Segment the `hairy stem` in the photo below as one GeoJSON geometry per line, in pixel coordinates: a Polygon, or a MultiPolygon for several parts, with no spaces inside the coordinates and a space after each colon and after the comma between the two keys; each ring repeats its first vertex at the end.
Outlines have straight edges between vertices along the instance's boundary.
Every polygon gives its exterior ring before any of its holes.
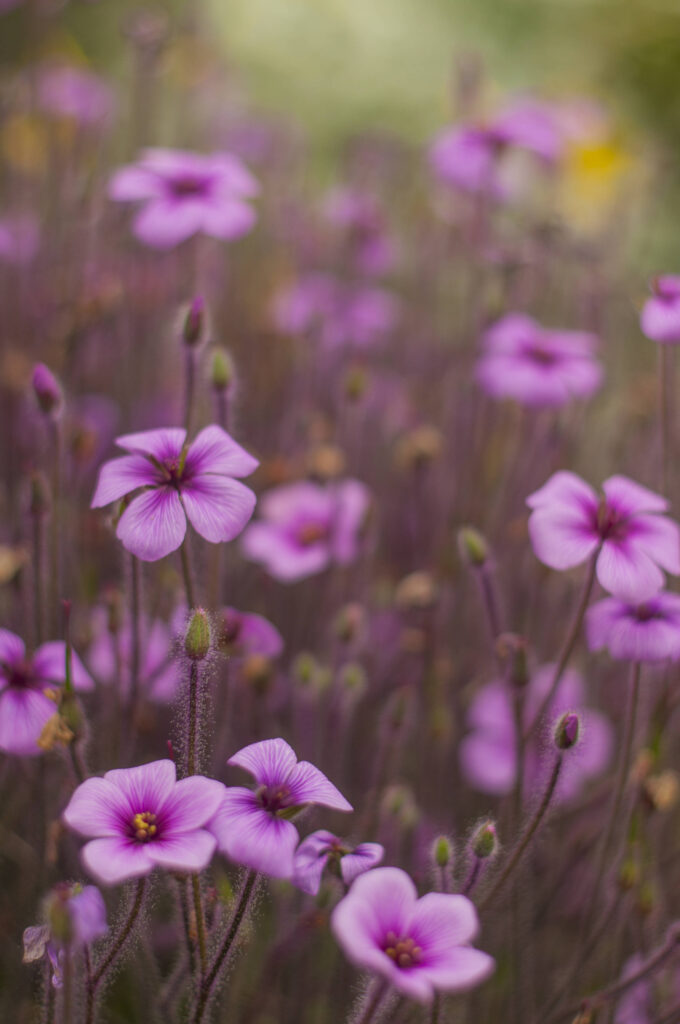
{"type": "Polygon", "coordinates": [[[95,997],[98,988],[108,972],[117,959],[132,931],[142,906],[146,879],[141,877],[138,882],[132,906],[128,915],[113,944],[105,958],[93,974],[88,974],[86,997],[86,1024],[93,1024],[94,1019],[95,997]]]}

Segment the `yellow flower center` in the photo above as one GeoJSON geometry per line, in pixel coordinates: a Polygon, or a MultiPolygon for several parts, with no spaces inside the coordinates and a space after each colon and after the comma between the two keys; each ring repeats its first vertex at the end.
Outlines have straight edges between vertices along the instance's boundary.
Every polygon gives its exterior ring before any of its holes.
{"type": "Polygon", "coordinates": [[[150,812],[142,812],[135,814],[132,823],[135,838],[140,842],[147,842],[153,838],[157,834],[156,815],[150,812]]]}

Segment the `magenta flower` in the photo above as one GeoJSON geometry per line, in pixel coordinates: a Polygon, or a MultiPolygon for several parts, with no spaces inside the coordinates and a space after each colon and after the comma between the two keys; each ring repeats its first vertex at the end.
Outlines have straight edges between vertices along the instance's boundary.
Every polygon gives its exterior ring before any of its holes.
{"type": "Polygon", "coordinates": [[[81,859],[86,869],[102,885],[114,885],[131,878],[148,875],[155,867],[177,872],[196,873],[207,866],[215,850],[215,838],[208,829],[224,795],[225,787],[218,781],[200,776],[192,776],[177,782],[174,762],[162,760],[136,767],[109,771],[102,777],[89,778],[75,790],[62,816],[66,824],[81,835],[94,838],[81,850],[81,859]]]}
{"type": "Polygon", "coordinates": [[[602,498],[582,479],[571,472],[559,471],[552,476],[543,487],[527,498],[527,504],[532,510],[529,520],[529,533],[534,551],[539,560],[554,569],[567,569],[581,564],[597,552],[597,578],[604,588],[620,599],[636,603],[644,602],[665,584],[662,569],[673,574],[680,574],[680,529],[674,521],[661,514],[669,508],[666,499],[622,475],[612,476],[602,484],[602,498]]]}
{"type": "Polygon", "coordinates": [[[649,339],[662,343],[680,343],[680,276],[668,275],[662,275],[654,280],[652,284],[653,296],[648,299],[643,308],[640,321],[642,331],[649,339]]]}
{"type": "Polygon", "coordinates": [[[177,549],[184,539],[188,519],[199,534],[212,543],[231,540],[239,534],[252,515],[256,499],[251,490],[233,478],[248,476],[259,463],[218,426],[212,425],[203,430],[186,447],[186,430],[179,428],[165,428],[124,435],[116,439],[116,444],[131,454],[103,464],[91,507],[102,507],[143,487],[143,492],[134,498],[120,518],[116,533],[125,548],[144,561],[155,561],[177,549]]]}
{"type": "MultiPolygon", "coordinates": [[[[141,644],[140,677],[141,690],[147,699],[160,703],[168,703],[172,701],[183,684],[184,674],[182,665],[174,656],[173,643],[174,635],[169,626],[159,620],[150,622],[142,615],[140,625],[141,644]]],[[[99,606],[92,613],[92,625],[94,637],[88,653],[88,663],[96,678],[106,685],[114,684],[123,695],[128,696],[131,682],[132,631],[129,619],[125,620],[114,635],[107,627],[108,610],[99,606]]]]}
{"type": "Polygon", "coordinates": [[[48,896],[45,908],[48,924],[28,927],[23,932],[24,963],[31,963],[47,957],[52,965],[52,984],[56,989],[63,986],[63,964],[66,947],[77,947],[89,944],[107,933],[106,908],[102,895],[96,887],[63,883],[56,886],[48,896]]]}
{"type": "Polygon", "coordinates": [[[477,364],[477,378],[483,389],[493,397],[514,399],[528,406],[560,407],[573,398],[587,398],[599,389],[602,382],[602,367],[593,355],[597,340],[593,335],[583,332],[547,329],[528,316],[512,313],[505,316],[490,328],[484,336],[484,354],[477,364]]]}
{"type": "Polygon", "coordinates": [[[430,892],[419,899],[413,882],[405,872],[395,867],[382,867],[365,873],[354,882],[348,894],[338,903],[331,916],[331,928],[346,956],[358,967],[379,974],[401,993],[422,1003],[430,1003],[437,991],[461,992],[484,981],[494,970],[494,961],[489,955],[468,945],[478,933],[478,922],[474,904],[464,896],[430,892]]]}
{"type": "Polygon", "coordinates": [[[264,617],[255,613],[239,611],[231,606],[221,610],[220,618],[219,645],[231,658],[241,659],[254,655],[258,655],[268,658],[277,658],[284,649],[284,641],[278,629],[264,617]]]}
{"type": "Polygon", "coordinates": [[[352,811],[352,807],[322,772],[309,762],[298,762],[294,750],[281,738],[254,743],[242,749],[229,759],[228,764],[241,767],[254,776],[257,783],[256,791],[241,787],[227,788],[218,812],[211,821],[210,828],[216,837],[219,849],[231,859],[274,877],[291,878],[293,871],[294,854],[299,840],[297,829],[289,818],[295,810],[309,804],[316,804],[342,811],[352,811]]]}
{"type": "Polygon", "coordinates": [[[37,77],[37,102],[40,109],[53,116],[70,118],[84,125],[95,125],[110,118],[114,107],[114,98],[111,90],[100,76],[76,67],[53,65],[40,70],[37,77]]]}
{"type": "Polygon", "coordinates": [[[143,243],[161,249],[171,248],[197,233],[203,233],[222,240],[235,239],[249,232],[255,223],[255,212],[247,200],[257,195],[258,185],[243,163],[234,155],[227,153],[203,155],[187,151],[164,149],[145,149],[137,164],[125,166],[115,173],[109,184],[109,196],[116,201],[141,201],[145,204],[133,221],[133,233],[143,243]]]}
{"type": "MultiPolygon", "coordinates": [[[[0,629],[0,749],[15,755],[29,756],[43,753],[37,742],[47,721],[57,713],[56,703],[43,692],[62,686],[65,680],[66,649],[63,641],[55,641],[42,644],[31,656],[27,655],[25,644],[20,637],[4,629],[0,629]]],[[[81,691],[92,690],[94,684],[77,655],[72,652],[71,670],[74,688],[81,691]]]]}
{"type": "MultiPolygon", "coordinates": [[[[461,743],[459,753],[463,774],[474,788],[485,793],[501,796],[512,791],[516,778],[516,732],[513,696],[509,687],[501,681],[493,681],[477,691],[467,712],[468,733],[461,743]]],[[[554,721],[566,712],[578,710],[582,726],[582,737],[559,781],[556,795],[557,799],[566,800],[578,794],[586,783],[605,770],[610,760],[613,743],[612,729],[606,718],[596,711],[583,707],[584,689],[582,677],[573,670],[567,670],[562,677],[555,697],[547,710],[547,717],[554,721]]],[[[524,784],[527,792],[536,793],[544,786],[552,766],[545,754],[544,737],[535,733],[529,741],[525,754],[524,784]]],[[[552,683],[556,666],[548,664],[540,667],[533,674],[525,691],[524,728],[528,728],[539,711],[552,683]]]]}
{"type": "Polygon", "coordinates": [[[349,284],[324,273],[311,273],[300,279],[296,284],[277,296],[274,307],[274,317],[278,330],[295,335],[314,331],[324,349],[333,350],[347,347],[370,348],[384,340],[397,323],[399,310],[397,301],[391,293],[379,287],[349,284]]]}
{"type": "Polygon", "coordinates": [[[262,518],[248,528],[241,541],[246,557],[263,564],[269,573],[281,582],[293,582],[321,572],[331,564],[347,564],[357,557],[359,535],[369,504],[368,490],[361,482],[349,479],[328,487],[302,482],[283,486],[265,494],[260,503],[262,518]]]}
{"type": "Polygon", "coordinates": [[[606,648],[612,657],[618,660],[643,661],[662,661],[668,659],[675,661],[680,659],[680,595],[661,591],[641,604],[632,604],[610,597],[595,603],[588,609],[585,620],[587,640],[590,650],[598,651],[606,648]]]}
{"type": "Polygon", "coordinates": [[[353,847],[326,830],[319,830],[306,837],[299,845],[294,853],[292,883],[305,892],[314,895],[318,893],[324,868],[328,866],[333,867],[339,874],[344,884],[348,886],[361,874],[375,867],[384,857],[384,847],[376,843],[363,843],[353,847]]]}

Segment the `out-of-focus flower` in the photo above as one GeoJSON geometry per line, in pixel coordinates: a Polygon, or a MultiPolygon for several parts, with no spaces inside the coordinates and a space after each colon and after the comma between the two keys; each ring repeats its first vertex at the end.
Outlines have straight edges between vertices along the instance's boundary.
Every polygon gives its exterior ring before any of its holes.
{"type": "Polygon", "coordinates": [[[359,533],[369,504],[368,490],[361,482],[350,479],[325,487],[306,482],[285,485],[264,495],[260,502],[261,519],[250,526],[244,534],[242,541],[243,550],[248,558],[262,563],[271,575],[284,582],[293,582],[317,573],[334,563],[347,564],[357,557],[359,533]]]}
{"type": "Polygon", "coordinates": [[[209,827],[216,837],[219,849],[232,860],[274,877],[291,878],[293,871],[293,858],[299,839],[297,829],[289,818],[294,810],[309,804],[320,805],[342,811],[352,811],[352,806],[318,768],[306,761],[298,761],[294,750],[281,738],[254,743],[242,749],[229,759],[228,764],[242,768],[254,776],[258,787],[255,791],[242,787],[227,788],[217,814],[213,816],[209,827]]]}
{"type": "Polygon", "coordinates": [[[87,945],[106,934],[108,930],[106,919],[106,908],[101,894],[96,887],[62,883],[54,887],[48,896],[44,907],[47,924],[25,928],[23,935],[24,954],[23,963],[30,963],[48,957],[52,966],[52,983],[55,988],[61,988],[63,983],[62,964],[65,948],[87,945]]]}
{"type": "MultiPolygon", "coordinates": [[[[470,731],[461,743],[460,752],[461,767],[468,781],[479,791],[496,795],[504,795],[511,792],[516,780],[516,731],[512,689],[500,681],[493,681],[477,692],[468,710],[467,721],[470,731]]],[[[552,719],[578,709],[583,726],[579,749],[560,778],[556,793],[557,799],[568,799],[577,794],[587,782],[606,768],[611,756],[613,735],[609,722],[598,712],[588,709],[581,713],[584,691],[582,677],[576,672],[568,669],[562,677],[556,694],[547,711],[548,717],[552,719]]],[[[540,667],[532,675],[524,693],[524,728],[530,727],[551,686],[556,666],[548,664],[540,667]]],[[[550,768],[544,754],[544,745],[540,735],[529,741],[525,754],[525,784],[530,793],[540,789],[550,768]]]]}
{"type": "Polygon", "coordinates": [[[143,492],[133,499],[120,518],[116,532],[123,545],[141,560],[154,561],[177,549],[184,539],[188,519],[199,534],[212,543],[231,540],[239,534],[252,515],[256,500],[253,492],[233,477],[249,476],[259,463],[217,425],[204,428],[187,446],[185,429],[166,428],[125,435],[116,439],[116,444],[131,454],[108,462],[102,466],[91,507],[103,507],[143,487],[143,492]]]}
{"type": "Polygon", "coordinates": [[[384,858],[384,847],[376,843],[363,843],[353,847],[330,832],[321,829],[306,837],[296,849],[293,862],[293,883],[304,892],[314,895],[318,893],[324,868],[331,865],[336,869],[345,885],[349,886],[359,875],[373,868],[384,858]]]}
{"type": "Polygon", "coordinates": [[[63,402],[63,394],[61,386],[55,376],[45,364],[39,362],[34,368],[32,376],[32,387],[41,410],[47,415],[58,414],[63,402]]]}
{"type": "Polygon", "coordinates": [[[66,65],[54,65],[40,69],[37,78],[37,104],[40,109],[53,116],[73,119],[81,124],[91,126],[105,121],[112,115],[114,107],[114,97],[111,89],[101,77],[83,69],[66,65]]]}
{"type": "Polygon", "coordinates": [[[65,823],[80,835],[93,838],[81,850],[81,859],[86,869],[102,885],[114,885],[134,877],[146,876],[156,867],[178,872],[195,873],[206,867],[215,851],[215,838],[207,829],[213,819],[225,792],[225,787],[219,781],[196,775],[177,782],[174,762],[162,760],[129,769],[117,769],[107,772],[103,778],[95,777],[88,779],[75,790],[62,816],[65,823]]]}
{"type": "Polygon", "coordinates": [[[656,278],[652,284],[653,295],[646,301],[641,314],[640,322],[643,333],[652,340],[662,343],[680,343],[680,276],[670,275],[663,275],[656,278]]]}
{"type": "Polygon", "coordinates": [[[465,990],[484,981],[493,972],[494,962],[489,955],[470,946],[479,929],[475,907],[465,896],[431,892],[418,899],[413,881],[399,868],[383,867],[367,872],[356,880],[347,895],[338,903],[331,916],[331,929],[347,957],[358,967],[381,975],[402,994],[423,1003],[431,1003],[437,991],[456,992],[465,990]]]}
{"type": "Polygon", "coordinates": [[[341,187],[333,190],[327,197],[325,205],[326,216],[333,224],[347,232],[357,268],[364,273],[374,275],[386,273],[391,267],[394,261],[394,246],[385,229],[383,216],[375,196],[347,187],[341,187]]]}
{"type": "Polygon", "coordinates": [[[647,600],[665,584],[662,569],[674,574],[680,573],[680,529],[674,521],[661,514],[669,508],[666,499],[620,474],[609,478],[602,484],[602,498],[583,480],[572,472],[560,471],[552,476],[544,486],[527,498],[527,504],[532,510],[529,520],[529,532],[535,554],[545,564],[555,569],[567,569],[581,564],[597,552],[597,578],[604,588],[620,599],[638,604],[647,600]]]}
{"type": "Polygon", "coordinates": [[[133,233],[143,243],[161,249],[171,248],[197,233],[203,233],[222,240],[235,239],[249,232],[255,223],[256,213],[248,201],[258,193],[258,184],[239,158],[227,153],[205,155],[172,149],[145,149],[137,165],[129,165],[118,170],[109,182],[109,196],[116,201],[139,201],[145,203],[133,221],[133,233]]]}
{"type": "Polygon", "coordinates": [[[613,597],[606,598],[590,606],[586,614],[586,630],[588,645],[591,650],[607,649],[612,657],[620,660],[645,661],[680,660],[680,595],[662,591],[641,604],[630,604],[613,597]]]}
{"type": "MultiPolygon", "coordinates": [[[[161,703],[167,703],[173,700],[182,684],[184,676],[182,666],[173,656],[173,630],[160,620],[149,622],[143,615],[140,620],[141,651],[140,680],[141,691],[147,699],[161,703]]],[[[93,610],[91,621],[94,637],[88,654],[88,663],[96,678],[106,685],[115,685],[123,695],[128,695],[131,683],[131,667],[133,640],[131,624],[128,617],[113,633],[108,627],[108,610],[102,606],[93,610]]]]}
{"type": "MultiPolygon", "coordinates": [[[[21,638],[8,630],[0,629],[0,749],[12,754],[27,756],[44,753],[37,743],[44,727],[57,711],[54,700],[45,695],[44,691],[59,688],[64,684],[66,672],[66,647],[63,641],[54,641],[43,644],[31,655],[27,655],[25,644],[21,638]]],[[[94,684],[77,655],[72,651],[71,671],[74,689],[84,691],[92,690],[94,684]]]]}
{"type": "Polygon", "coordinates": [[[602,366],[593,356],[597,341],[594,335],[578,331],[546,329],[530,317],[520,314],[512,313],[506,315],[488,330],[483,339],[484,353],[476,367],[477,379],[484,390],[493,397],[514,399],[525,405],[558,407],[575,398],[588,398],[598,390],[602,382],[602,366]]]}
{"type": "Polygon", "coordinates": [[[243,612],[231,607],[226,607],[220,612],[217,640],[219,647],[232,658],[240,659],[256,655],[273,659],[282,653],[284,645],[283,638],[275,626],[264,617],[253,612],[243,612]]]}
{"type": "Polygon", "coordinates": [[[40,235],[38,224],[35,218],[29,214],[10,214],[0,219],[0,260],[18,266],[26,266],[32,261],[38,250],[40,235]]]}
{"type": "Polygon", "coordinates": [[[329,350],[346,347],[368,348],[381,342],[396,325],[398,317],[398,304],[394,295],[382,288],[343,282],[327,274],[313,273],[302,278],[293,286],[276,297],[274,311],[274,319],[279,330],[292,334],[316,332],[323,347],[329,350]]]}

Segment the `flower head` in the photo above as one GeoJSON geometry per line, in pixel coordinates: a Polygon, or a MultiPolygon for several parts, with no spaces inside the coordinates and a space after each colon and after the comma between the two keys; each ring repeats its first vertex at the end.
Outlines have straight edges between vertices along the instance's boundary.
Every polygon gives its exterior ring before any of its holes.
{"type": "Polygon", "coordinates": [[[308,804],[316,804],[342,811],[351,811],[352,807],[322,772],[309,762],[298,761],[294,751],[283,739],[272,739],[250,744],[230,758],[228,764],[243,768],[254,776],[258,787],[254,791],[240,786],[227,788],[220,807],[210,826],[217,839],[218,848],[233,860],[274,877],[290,878],[293,872],[293,858],[299,839],[296,827],[289,819],[292,813],[308,804]]]}
{"type": "Polygon", "coordinates": [[[171,248],[197,233],[202,233],[224,240],[238,238],[250,231],[255,221],[255,212],[247,200],[255,196],[259,190],[256,181],[238,158],[228,153],[203,155],[188,151],[165,149],[145,149],[137,165],[129,165],[118,170],[109,183],[109,196],[116,201],[143,201],[144,205],[134,220],[133,233],[143,243],[161,249],[171,248]]]}
{"type": "Polygon", "coordinates": [[[672,275],[663,275],[653,280],[653,295],[648,299],[643,308],[640,322],[643,333],[652,340],[662,343],[680,343],[680,276],[672,275]]]}
{"type": "Polygon", "coordinates": [[[322,571],[333,563],[344,564],[351,562],[357,556],[359,531],[370,502],[367,488],[359,481],[348,479],[326,488],[307,481],[283,486],[264,495],[260,504],[262,519],[250,526],[244,535],[242,543],[246,556],[263,564],[271,575],[284,582],[294,582],[322,571]]]}
{"type": "Polygon", "coordinates": [[[586,614],[586,634],[589,648],[596,651],[606,648],[612,657],[618,660],[643,661],[653,662],[669,659],[675,661],[680,659],[680,595],[662,591],[640,604],[625,602],[613,597],[606,598],[590,606],[586,614]]]}
{"type": "Polygon", "coordinates": [[[361,874],[373,868],[384,858],[384,847],[376,843],[363,843],[353,847],[330,832],[323,830],[319,830],[309,835],[299,845],[294,854],[292,882],[303,891],[313,895],[318,893],[324,868],[329,865],[336,869],[345,885],[349,885],[361,874]]]}
{"type": "Polygon", "coordinates": [[[590,397],[600,387],[602,380],[602,367],[593,355],[596,340],[593,335],[576,331],[545,329],[529,316],[511,313],[505,316],[489,329],[484,338],[484,353],[477,365],[477,377],[483,389],[493,397],[514,399],[524,405],[558,407],[573,399],[590,397]]]}
{"type": "Polygon", "coordinates": [[[602,484],[602,498],[581,478],[570,472],[561,471],[554,474],[543,487],[527,498],[527,504],[532,510],[529,520],[529,532],[535,555],[545,564],[555,569],[566,569],[579,565],[597,553],[597,578],[604,588],[622,600],[640,603],[655,594],[664,584],[663,569],[673,574],[680,574],[680,530],[677,524],[662,514],[669,508],[666,499],[622,475],[610,477],[602,484]]]}
{"type": "Polygon", "coordinates": [[[219,648],[231,657],[241,659],[255,654],[267,658],[276,658],[283,650],[284,644],[282,636],[276,627],[263,616],[250,612],[243,612],[231,607],[225,607],[220,614],[217,641],[219,648]]]}
{"type": "Polygon", "coordinates": [[[354,882],[348,894],[338,904],[331,915],[331,929],[347,957],[358,967],[381,975],[402,994],[423,1003],[430,1003],[437,991],[452,992],[463,991],[485,980],[494,969],[494,961],[489,955],[470,946],[478,931],[478,921],[474,905],[464,896],[430,892],[419,899],[413,882],[403,870],[384,866],[365,873],[354,882]]]}
{"type": "MultiPolygon", "coordinates": [[[[37,743],[45,725],[57,712],[56,704],[45,692],[61,687],[65,681],[66,647],[63,641],[54,641],[43,644],[31,655],[27,654],[25,645],[21,638],[8,630],[0,629],[0,749],[12,754],[27,756],[44,753],[37,743]]],[[[82,691],[93,690],[94,683],[76,654],[71,652],[71,671],[74,688],[82,691]]]]}
{"type": "Polygon", "coordinates": [[[251,490],[233,478],[248,476],[259,463],[218,426],[212,425],[202,430],[187,447],[185,429],[166,428],[125,435],[116,439],[116,444],[131,454],[103,464],[91,507],[102,507],[140,489],[144,491],[133,499],[120,518],[116,531],[125,548],[144,561],[154,561],[177,549],[184,539],[188,519],[200,535],[213,543],[231,540],[239,534],[252,515],[256,498],[251,490]]]}
{"type": "Polygon", "coordinates": [[[62,816],[66,824],[81,835],[94,838],[82,848],[81,859],[86,869],[102,885],[114,885],[134,877],[146,876],[156,867],[178,872],[195,873],[206,867],[215,849],[215,838],[208,830],[226,790],[220,782],[200,776],[192,776],[177,782],[174,762],[162,760],[136,767],[109,771],[102,778],[94,777],[87,780],[76,789],[62,816]]]}
{"type": "Polygon", "coordinates": [[[48,957],[52,967],[52,985],[56,988],[61,988],[63,984],[62,966],[65,948],[89,944],[107,933],[106,908],[101,894],[97,887],[63,883],[54,887],[49,894],[45,903],[46,924],[26,928],[23,933],[24,963],[30,963],[48,957]]]}

